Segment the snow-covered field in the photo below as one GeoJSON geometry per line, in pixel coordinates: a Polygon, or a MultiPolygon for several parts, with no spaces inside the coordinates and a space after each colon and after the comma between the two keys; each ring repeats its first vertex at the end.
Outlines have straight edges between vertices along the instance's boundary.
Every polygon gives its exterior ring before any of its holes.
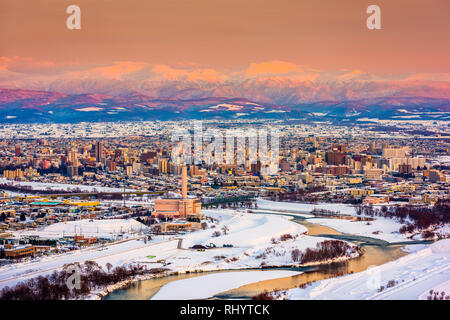
{"type": "Polygon", "coordinates": [[[185,251],[178,254],[173,267],[178,270],[185,270],[187,265],[179,260],[190,261],[189,266],[190,270],[200,269],[205,270],[235,269],[244,268],[256,268],[262,265],[269,266],[277,266],[294,264],[291,254],[292,249],[306,250],[304,249],[314,247],[319,243],[327,239],[303,235],[308,230],[303,226],[291,221],[289,217],[277,215],[263,215],[239,212],[231,210],[205,210],[206,215],[219,219],[220,223],[214,228],[200,231],[187,235],[183,241],[183,247],[187,248],[193,245],[214,243],[218,247],[203,252],[191,251],[185,251]],[[296,238],[285,241],[279,241],[280,235],[289,234],[296,238]],[[221,231],[221,235],[217,237],[212,237],[212,233],[216,230],[221,231]],[[234,248],[222,248],[222,244],[232,244],[234,248]],[[222,229],[225,225],[229,230],[227,235],[223,234],[222,229]],[[276,245],[272,243],[272,239],[278,240],[276,245]]]}
{"type": "MultiPolygon", "coordinates": [[[[278,214],[282,210],[294,211],[300,215],[306,215],[307,221],[327,226],[346,233],[382,239],[390,242],[406,240],[398,233],[399,225],[395,220],[376,217],[369,225],[364,221],[360,222],[342,219],[312,218],[308,215],[315,205],[288,203],[281,203],[259,200],[258,207],[267,210],[265,215],[227,209],[203,210],[207,217],[213,218],[214,222],[208,221],[207,229],[170,237],[157,236],[147,243],[134,239],[137,235],[131,232],[140,232],[140,224],[133,220],[122,220],[80,221],[54,224],[38,232],[57,235],[79,233],[89,235],[125,233],[125,241],[104,247],[90,248],[76,251],[66,254],[43,257],[38,261],[26,262],[0,267],[0,287],[11,286],[22,280],[50,273],[61,268],[64,264],[92,260],[103,266],[110,262],[113,266],[132,264],[147,265],[148,268],[163,267],[177,272],[198,271],[233,270],[295,264],[291,254],[293,249],[305,250],[314,247],[326,238],[305,235],[307,229],[300,224],[293,222],[291,217],[278,214]],[[201,251],[190,249],[193,245],[209,245],[213,243],[217,247],[201,251]],[[287,234],[291,235],[285,241],[281,241],[280,237],[287,234]],[[222,247],[229,243],[233,247],[222,247]]],[[[317,282],[306,288],[289,290],[287,299],[410,299],[426,298],[430,288],[450,293],[450,240],[443,240],[432,245],[406,246],[410,254],[400,259],[363,272],[317,282]],[[385,287],[383,291],[378,292],[381,286],[385,287]]],[[[202,276],[190,279],[188,287],[200,288],[197,296],[190,295],[191,298],[206,298],[212,295],[253,282],[265,280],[260,276],[267,273],[257,271],[254,276],[236,277],[229,281],[225,277],[231,277],[238,272],[202,276]],[[202,283],[214,283],[209,286],[202,283]]],[[[166,286],[155,299],[176,298],[171,292],[178,292],[184,295],[183,282],[177,282],[166,286]]],[[[322,208],[352,215],[353,207],[341,204],[333,207],[321,204],[322,208]]]]}
{"type": "MultiPolygon", "coordinates": [[[[126,199],[125,204],[126,207],[139,206],[148,207],[154,204],[154,199],[149,199],[146,201],[132,200],[126,199]]],[[[123,200],[101,200],[102,205],[119,205],[123,206],[123,200]]]]}
{"type": "Polygon", "coordinates": [[[336,203],[321,203],[315,204],[301,203],[297,203],[279,202],[261,199],[257,200],[258,209],[264,209],[277,211],[282,210],[287,210],[299,213],[308,213],[316,209],[322,209],[334,211],[339,214],[352,215],[356,215],[356,208],[352,205],[336,203]]]}
{"type": "MultiPolygon", "coordinates": [[[[343,219],[325,218],[313,218],[306,216],[308,222],[309,222],[329,227],[343,233],[374,238],[390,242],[395,242],[408,241],[407,235],[401,234],[399,230],[403,224],[394,219],[379,217],[375,216],[373,221],[355,221],[343,219]]],[[[277,202],[260,199],[258,201],[258,209],[262,209],[268,212],[284,211],[289,211],[288,215],[304,216],[304,214],[290,212],[310,212],[314,209],[321,209],[330,210],[340,214],[356,216],[356,210],[354,206],[345,204],[321,203],[317,204],[291,203],[277,202]]],[[[446,233],[446,227],[442,227],[441,233],[446,233]]],[[[395,205],[394,202],[389,205],[395,205]]]]}
{"type": "Polygon", "coordinates": [[[72,221],[57,223],[45,227],[41,230],[23,231],[14,232],[17,235],[35,235],[44,238],[60,238],[64,236],[83,235],[87,237],[103,237],[108,238],[121,233],[135,233],[147,231],[149,228],[143,224],[133,219],[116,219],[98,220],[85,219],[77,221],[72,221]]]}
{"type": "Polygon", "coordinates": [[[248,284],[261,281],[275,279],[292,276],[299,274],[301,272],[289,271],[247,271],[243,272],[235,272],[219,273],[213,274],[171,282],[163,286],[150,300],[171,300],[206,299],[223,292],[248,284]]]}
{"type": "Polygon", "coordinates": [[[41,275],[46,275],[51,273],[56,270],[60,269],[66,264],[77,262],[83,262],[88,260],[92,260],[96,261],[104,266],[109,262],[115,265],[121,265],[127,262],[129,258],[137,251],[148,249],[149,247],[154,246],[161,250],[165,248],[176,248],[176,242],[158,238],[146,244],[141,240],[130,239],[105,247],[97,247],[78,250],[63,254],[44,257],[31,261],[7,265],[0,267],[0,287],[11,286],[16,284],[21,281],[41,275]]]}
{"type": "Polygon", "coordinates": [[[211,237],[212,233],[216,230],[220,230],[221,227],[226,226],[229,230],[227,235],[222,234],[220,237],[215,238],[213,242],[219,246],[230,243],[236,246],[243,247],[254,246],[269,242],[274,236],[275,238],[287,233],[304,234],[307,230],[305,227],[296,223],[291,222],[288,217],[282,216],[253,214],[229,210],[204,210],[203,212],[208,216],[218,219],[220,221],[216,228],[202,231],[190,234],[183,242],[184,246],[190,246],[201,243],[206,243],[211,237]]]}
{"type": "MultiPolygon", "coordinates": [[[[210,221],[207,229],[193,232],[170,239],[158,237],[146,244],[142,241],[131,240],[123,243],[96,249],[87,249],[62,255],[45,257],[38,261],[20,263],[0,268],[0,287],[13,284],[30,277],[50,273],[68,263],[92,260],[103,266],[109,263],[117,265],[136,263],[150,267],[165,267],[178,272],[201,270],[206,271],[228,269],[256,268],[262,265],[275,266],[293,264],[291,250],[295,248],[302,251],[327,239],[304,235],[306,227],[291,221],[289,217],[278,215],[263,215],[239,212],[232,210],[204,210],[205,214],[216,219],[215,228],[210,221]],[[194,244],[206,245],[213,243],[218,247],[201,251],[189,249],[194,244]],[[285,241],[278,240],[276,244],[272,243],[272,239],[278,239],[285,234],[289,234],[294,237],[285,241]],[[216,237],[212,236],[214,231],[220,231],[221,235],[216,237]],[[233,244],[232,248],[224,248],[222,244],[233,244]],[[182,249],[178,249],[179,239],[182,239],[182,249]],[[167,264],[156,263],[163,258],[167,264]],[[223,231],[224,225],[228,230],[226,235],[223,231]]],[[[74,227],[70,224],[59,223],[50,226],[52,231],[62,233],[62,231],[69,233],[74,231],[74,227]]],[[[82,230],[96,232],[97,227],[104,227],[106,231],[118,231],[117,225],[110,226],[105,219],[105,227],[98,223],[92,231],[86,226],[82,226],[82,230]]]]}
{"type": "Polygon", "coordinates": [[[412,253],[399,259],[362,272],[316,282],[303,289],[298,288],[289,290],[286,299],[427,299],[430,290],[444,292],[448,295],[450,294],[450,239],[444,239],[437,242],[428,247],[412,253]]]}
{"type": "MultiPolygon", "coordinates": [[[[0,183],[5,184],[10,184],[16,186],[22,186],[20,187],[26,186],[30,187],[34,190],[63,190],[70,191],[79,190],[87,192],[91,192],[95,191],[102,192],[123,192],[123,188],[113,188],[109,187],[95,186],[76,184],[53,183],[43,182],[14,181],[3,178],[0,178],[0,183]]],[[[137,191],[132,189],[127,189],[124,191],[130,192],[137,191]]],[[[5,191],[9,193],[9,191],[5,191]]]]}
{"type": "MultiPolygon", "coordinates": [[[[280,211],[290,211],[289,214],[296,213],[303,214],[307,214],[311,212],[315,209],[319,210],[320,209],[329,211],[333,211],[334,213],[339,214],[353,216],[357,216],[356,207],[353,205],[341,203],[324,203],[324,202],[315,204],[303,203],[297,203],[281,202],[273,201],[262,199],[257,200],[258,209],[255,209],[256,211],[259,209],[267,210],[280,211]]],[[[387,206],[404,205],[404,202],[390,202],[388,203],[381,203],[372,205],[375,207],[387,206]]]]}
{"type": "Polygon", "coordinates": [[[308,222],[314,223],[332,228],[343,233],[368,237],[384,240],[390,242],[400,242],[409,240],[406,236],[400,233],[399,230],[402,224],[392,219],[377,217],[372,221],[355,221],[342,219],[320,218],[307,219],[308,222]]]}

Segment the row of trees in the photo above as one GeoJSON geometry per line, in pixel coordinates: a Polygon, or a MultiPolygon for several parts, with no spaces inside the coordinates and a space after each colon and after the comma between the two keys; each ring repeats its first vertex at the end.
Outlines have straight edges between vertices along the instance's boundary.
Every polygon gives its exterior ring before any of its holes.
{"type": "MultiPolygon", "coordinates": [[[[5,213],[3,211],[0,215],[0,222],[2,222],[6,221],[7,217],[5,213]]],[[[20,221],[25,221],[26,219],[26,215],[23,213],[21,213],[20,216],[20,221]]]]}
{"type": "Polygon", "coordinates": [[[411,233],[415,231],[421,231],[429,228],[433,226],[437,226],[450,223],[450,201],[439,200],[433,207],[423,206],[418,207],[416,206],[382,206],[381,209],[375,208],[371,206],[361,206],[357,207],[356,212],[357,214],[371,217],[378,216],[387,218],[396,219],[401,223],[407,223],[398,230],[402,233],[411,233]]]}
{"type": "Polygon", "coordinates": [[[314,187],[308,187],[308,189],[304,189],[290,190],[279,192],[273,192],[264,197],[265,199],[273,201],[288,202],[299,202],[316,203],[320,202],[335,203],[362,204],[362,200],[353,196],[334,193],[330,192],[326,192],[326,189],[322,186],[316,186],[314,187]]]}
{"type": "Polygon", "coordinates": [[[9,183],[1,183],[0,185],[0,189],[5,190],[12,191],[20,193],[21,192],[31,194],[57,194],[76,193],[80,193],[82,189],[76,188],[70,190],[60,189],[53,189],[49,187],[46,188],[41,190],[42,189],[33,189],[32,186],[24,185],[20,185],[16,184],[16,185],[9,183]]]}
{"type": "Polygon", "coordinates": [[[273,192],[264,197],[268,200],[274,201],[291,202],[303,201],[312,202],[316,202],[320,200],[318,196],[311,194],[317,192],[321,192],[326,189],[322,186],[314,186],[307,189],[308,190],[301,189],[293,190],[289,190],[282,192],[273,192]]]}
{"type": "Polygon", "coordinates": [[[126,280],[130,279],[138,275],[163,272],[168,269],[157,268],[146,270],[140,267],[134,265],[114,267],[108,263],[105,270],[94,261],[85,261],[84,264],[77,263],[65,265],[61,271],[55,271],[50,275],[34,278],[21,282],[13,287],[5,287],[0,292],[0,300],[56,300],[81,299],[90,294],[92,290],[102,288],[126,280]],[[69,283],[73,285],[73,274],[75,269],[79,271],[79,286],[72,289],[69,283]]]}
{"type": "Polygon", "coordinates": [[[229,208],[233,209],[246,208],[253,208],[257,209],[257,204],[255,200],[251,199],[247,200],[241,201],[230,201],[219,203],[209,204],[207,203],[203,205],[206,208],[213,208],[217,209],[220,208],[224,209],[229,208]]]}
{"type": "Polygon", "coordinates": [[[359,247],[350,245],[346,242],[339,240],[325,240],[325,241],[318,243],[315,248],[307,248],[303,253],[298,249],[291,250],[292,260],[298,262],[302,264],[313,262],[317,262],[322,261],[329,260],[350,255],[356,253],[359,247]]]}

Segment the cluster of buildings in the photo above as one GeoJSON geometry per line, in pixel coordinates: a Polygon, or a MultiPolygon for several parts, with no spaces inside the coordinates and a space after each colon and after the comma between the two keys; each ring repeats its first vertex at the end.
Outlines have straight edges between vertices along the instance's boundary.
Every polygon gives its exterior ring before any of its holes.
{"type": "MultiPolygon", "coordinates": [[[[388,188],[402,182],[430,190],[438,189],[447,183],[449,171],[447,164],[436,159],[448,157],[448,140],[442,137],[434,139],[404,135],[385,138],[386,134],[358,131],[353,128],[280,124],[272,124],[280,131],[279,171],[275,174],[269,173],[261,162],[246,160],[243,164],[221,163],[188,165],[186,169],[190,187],[190,194],[199,198],[205,198],[242,195],[262,195],[285,190],[322,188],[331,191],[359,187],[367,187],[388,188]]],[[[11,181],[39,183],[68,184],[98,188],[110,188],[116,191],[125,190],[164,192],[177,192],[183,168],[182,164],[173,162],[171,158],[173,143],[164,123],[152,125],[152,135],[65,139],[42,138],[23,140],[7,139],[0,141],[0,168],[4,178],[0,184],[7,184],[11,181]]],[[[235,126],[254,125],[237,122],[228,125],[235,126]]],[[[11,187],[4,186],[3,190],[16,191],[11,187]]],[[[146,126],[141,131],[150,130],[146,126]]]]}
{"type": "MultiPolygon", "coordinates": [[[[62,253],[75,250],[84,247],[90,246],[99,242],[99,237],[86,237],[82,235],[68,236],[57,239],[47,239],[32,237],[28,237],[14,238],[12,235],[8,237],[4,236],[0,236],[0,259],[17,260],[15,261],[28,257],[33,258],[37,256],[53,253],[62,253]]],[[[106,239],[102,239],[102,241],[106,241],[106,239]]]]}
{"type": "MultiPolygon", "coordinates": [[[[279,152],[277,173],[269,172],[258,156],[251,162],[249,145],[245,149],[246,160],[241,163],[234,162],[186,164],[172,161],[173,143],[170,132],[183,125],[189,130],[190,122],[165,122],[122,124],[77,124],[45,127],[36,125],[24,127],[19,138],[13,136],[0,140],[0,189],[3,193],[0,208],[0,234],[18,230],[38,228],[49,224],[77,219],[103,219],[113,217],[138,217],[145,223],[156,223],[161,232],[199,228],[203,217],[201,205],[219,199],[242,199],[246,197],[275,197],[288,194],[308,195],[313,201],[343,202],[369,204],[399,201],[413,205],[431,205],[442,199],[449,199],[450,153],[450,138],[445,136],[445,128],[439,127],[439,136],[421,136],[413,134],[410,124],[391,133],[374,124],[368,125],[336,126],[329,124],[309,124],[285,121],[274,121],[269,125],[279,131],[279,152]],[[80,193],[82,198],[78,199],[63,196],[67,192],[80,193]],[[129,193],[126,200],[136,205],[123,206],[123,192],[129,193]],[[101,197],[102,192],[109,195],[101,197]],[[37,193],[39,197],[30,196],[37,193]]],[[[229,128],[256,127],[262,123],[248,121],[210,121],[207,126],[220,130],[229,128]]],[[[432,124],[427,124],[426,132],[432,131],[432,124]]]]}

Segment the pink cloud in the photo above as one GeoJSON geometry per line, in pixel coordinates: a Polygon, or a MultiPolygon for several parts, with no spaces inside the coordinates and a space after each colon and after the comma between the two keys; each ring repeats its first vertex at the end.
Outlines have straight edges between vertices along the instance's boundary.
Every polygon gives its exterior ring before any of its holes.
{"type": "Polygon", "coordinates": [[[165,80],[180,81],[186,80],[187,81],[196,81],[217,82],[225,80],[227,77],[226,75],[215,70],[210,68],[188,69],[184,69],[174,68],[167,65],[158,64],[152,67],[152,72],[162,76],[165,80]]]}
{"type": "Polygon", "coordinates": [[[246,75],[250,76],[266,74],[286,74],[294,72],[303,72],[296,64],[277,60],[272,60],[274,61],[258,63],[253,63],[248,67],[246,71],[246,75]]]}
{"type": "Polygon", "coordinates": [[[87,70],[81,71],[69,72],[68,74],[70,77],[89,78],[93,77],[98,78],[98,77],[116,80],[121,80],[125,76],[141,70],[149,66],[145,63],[139,62],[123,61],[119,61],[111,65],[91,68],[87,70]]]}
{"type": "Polygon", "coordinates": [[[50,61],[38,61],[28,57],[19,57],[15,56],[11,58],[7,57],[0,57],[0,69],[20,73],[26,73],[24,74],[33,73],[44,74],[51,73],[57,71],[57,67],[56,64],[50,61]]]}

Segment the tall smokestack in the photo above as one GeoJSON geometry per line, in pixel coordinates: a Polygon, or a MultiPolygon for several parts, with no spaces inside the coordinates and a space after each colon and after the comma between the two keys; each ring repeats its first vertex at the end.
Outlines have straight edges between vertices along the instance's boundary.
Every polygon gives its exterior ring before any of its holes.
{"type": "Polygon", "coordinates": [[[185,199],[187,198],[187,190],[188,192],[187,185],[187,169],[186,164],[183,164],[182,169],[182,198],[185,199]]]}

